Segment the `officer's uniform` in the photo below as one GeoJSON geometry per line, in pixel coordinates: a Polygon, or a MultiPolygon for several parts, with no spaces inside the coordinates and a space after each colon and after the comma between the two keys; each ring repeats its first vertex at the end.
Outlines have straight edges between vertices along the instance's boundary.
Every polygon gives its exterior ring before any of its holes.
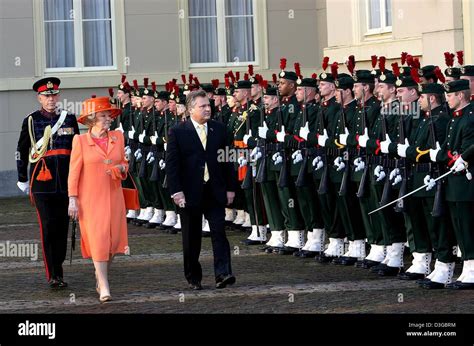
{"type": "MultiPolygon", "coordinates": [[[[47,280],[52,288],[68,286],[63,280],[63,271],[62,264],[66,256],[69,218],[68,213],[68,187],[67,182],[68,178],[70,157],[73,137],[80,132],[74,115],[68,113],[63,120],[59,112],[50,113],[42,109],[30,114],[24,119],[17,147],[17,166],[19,186],[29,182],[31,196],[37,210],[38,215],[47,280]],[[42,138],[44,143],[43,151],[31,155],[32,143],[37,144],[42,138]],[[45,130],[50,127],[55,131],[50,138],[45,138],[45,130]],[[53,129],[59,120],[63,121],[60,127],[56,130],[53,129]],[[28,175],[27,169],[29,160],[32,161],[28,175]]],[[[43,95],[59,94],[60,79],[55,78],[46,78],[34,83],[33,90],[43,95]]]]}

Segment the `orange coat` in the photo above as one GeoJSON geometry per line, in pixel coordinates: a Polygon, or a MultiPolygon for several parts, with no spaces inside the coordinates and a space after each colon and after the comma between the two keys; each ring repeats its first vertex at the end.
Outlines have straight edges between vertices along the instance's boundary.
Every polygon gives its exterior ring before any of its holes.
{"type": "MultiPolygon", "coordinates": [[[[124,137],[120,131],[109,131],[109,137],[107,154],[95,143],[91,136],[90,132],[74,137],[73,141],[68,182],[69,196],[77,196],[79,207],[79,222],[81,234],[81,247],[83,258],[91,258],[95,261],[108,261],[111,254],[124,253],[128,252],[128,241],[125,204],[120,180],[114,180],[105,171],[119,164],[123,164],[128,171],[128,165],[124,155],[124,137]]],[[[126,179],[126,172],[121,178],[126,179]]]]}

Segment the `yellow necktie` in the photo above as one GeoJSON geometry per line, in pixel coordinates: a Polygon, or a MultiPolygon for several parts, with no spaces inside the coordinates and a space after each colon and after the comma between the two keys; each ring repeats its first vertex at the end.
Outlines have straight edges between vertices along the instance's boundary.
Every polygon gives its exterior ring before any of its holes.
{"type": "MultiPolygon", "coordinates": [[[[205,151],[206,149],[207,141],[207,137],[204,125],[198,125],[200,132],[199,136],[204,149],[205,151]]],[[[207,182],[209,179],[209,174],[208,170],[207,163],[205,163],[204,176],[204,182],[207,182]]]]}

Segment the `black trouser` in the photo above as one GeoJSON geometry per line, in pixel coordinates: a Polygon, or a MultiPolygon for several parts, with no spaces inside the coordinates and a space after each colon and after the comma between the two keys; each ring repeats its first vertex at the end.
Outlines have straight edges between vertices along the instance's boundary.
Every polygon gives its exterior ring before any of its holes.
{"type": "Polygon", "coordinates": [[[59,278],[63,278],[63,272],[62,265],[66,257],[67,247],[67,241],[69,221],[68,210],[68,198],[67,194],[40,193],[34,194],[34,198],[39,220],[43,251],[43,257],[46,269],[46,275],[48,280],[59,278]]]}
{"type": "Polygon", "coordinates": [[[199,257],[201,249],[202,216],[203,214],[209,223],[214,259],[214,270],[216,279],[220,276],[232,274],[231,263],[230,246],[225,233],[225,207],[221,205],[214,199],[212,191],[209,182],[204,185],[203,198],[202,202],[194,207],[186,206],[184,209],[180,208],[179,213],[181,218],[183,251],[184,255],[184,271],[186,279],[191,283],[200,282],[202,279],[202,269],[199,261],[199,257]]]}

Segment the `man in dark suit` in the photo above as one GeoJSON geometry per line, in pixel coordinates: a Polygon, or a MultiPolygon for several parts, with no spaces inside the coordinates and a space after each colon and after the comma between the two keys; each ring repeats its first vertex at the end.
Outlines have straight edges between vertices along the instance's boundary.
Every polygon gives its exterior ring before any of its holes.
{"type": "Polygon", "coordinates": [[[223,288],[235,282],[235,278],[232,274],[230,252],[230,246],[224,230],[225,220],[225,206],[231,204],[235,196],[235,192],[232,164],[222,159],[226,144],[226,137],[224,125],[211,119],[211,107],[205,91],[192,91],[187,97],[186,104],[190,116],[189,121],[181,123],[170,129],[167,146],[166,167],[166,172],[168,179],[168,188],[174,203],[180,206],[179,212],[181,218],[185,276],[192,290],[201,290],[202,270],[199,260],[201,245],[201,237],[202,215],[209,221],[214,258],[214,268],[216,280],[216,288],[223,288]]]}

